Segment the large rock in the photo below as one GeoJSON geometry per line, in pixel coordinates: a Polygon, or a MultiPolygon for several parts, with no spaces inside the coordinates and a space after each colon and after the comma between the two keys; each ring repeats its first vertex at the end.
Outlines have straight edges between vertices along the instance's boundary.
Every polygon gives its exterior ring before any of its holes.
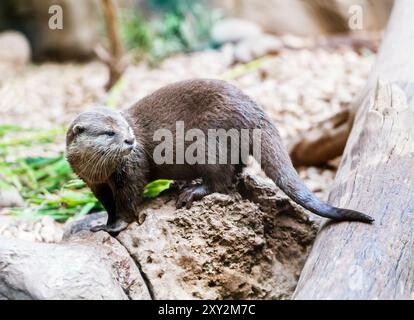
{"type": "Polygon", "coordinates": [[[243,185],[244,193],[255,201],[244,199],[237,193],[231,195],[213,194],[196,203],[190,210],[182,209],[176,211],[174,199],[160,198],[144,211],[146,218],[143,224],[132,223],[126,232],[121,233],[118,239],[128,250],[134,259],[139,262],[150,283],[155,299],[278,299],[289,298],[295,286],[309,247],[316,233],[316,227],[300,209],[292,205],[287,198],[270,187],[257,182],[256,178],[248,178],[243,185]]]}
{"type": "MultiPolygon", "coordinates": [[[[25,69],[31,60],[31,48],[28,40],[22,33],[14,31],[7,31],[3,32],[0,32],[0,76],[1,74],[0,82],[0,86],[4,83],[9,81],[25,69]]],[[[2,196],[0,191],[0,208],[1,206],[1,200],[2,196]]]]}
{"type": "MultiPolygon", "coordinates": [[[[317,224],[310,220],[304,210],[291,202],[273,183],[256,176],[246,175],[240,184],[239,189],[243,196],[236,192],[230,195],[212,194],[195,203],[191,209],[175,209],[176,193],[165,195],[147,203],[141,212],[139,218],[117,237],[138,265],[152,296],[156,299],[284,299],[289,298],[293,291],[309,249],[316,234],[317,224]]],[[[92,217],[76,222],[67,230],[66,236],[75,239],[81,230],[88,230],[92,225],[103,222],[101,217],[92,217]]]]}
{"type": "Polygon", "coordinates": [[[277,37],[270,35],[262,34],[256,37],[249,38],[239,42],[235,47],[234,52],[234,57],[236,62],[246,63],[255,59],[257,59],[270,54],[278,54],[282,50],[284,45],[281,39],[277,37]]]}
{"type": "Polygon", "coordinates": [[[102,232],[97,234],[87,233],[80,233],[73,241],[56,244],[35,243],[11,238],[0,237],[0,299],[136,299],[150,299],[149,294],[137,268],[125,249],[114,239],[102,232]]]}
{"type": "Polygon", "coordinates": [[[223,44],[229,42],[233,42],[235,43],[246,39],[250,39],[262,35],[262,30],[258,25],[247,20],[231,18],[228,18],[223,20],[216,23],[213,27],[211,31],[211,36],[213,41],[219,44],[223,44]]]}
{"type": "Polygon", "coordinates": [[[40,1],[30,0],[2,0],[0,4],[0,17],[3,16],[2,27],[11,28],[21,31],[27,36],[31,44],[33,51],[34,60],[55,59],[63,60],[70,59],[82,60],[94,56],[94,49],[99,41],[101,34],[101,27],[99,18],[100,10],[100,1],[96,0],[81,1],[63,0],[44,0],[40,1]],[[58,6],[62,9],[63,23],[63,28],[59,29],[54,29],[50,27],[49,22],[55,12],[48,13],[52,5],[58,6]]]}
{"type": "Polygon", "coordinates": [[[59,244],[37,244],[22,242],[18,240],[0,240],[0,296],[10,299],[19,298],[82,299],[86,298],[121,299],[288,299],[294,291],[300,272],[316,234],[317,224],[310,220],[304,210],[294,204],[271,183],[259,177],[246,175],[239,184],[238,192],[228,195],[212,194],[194,203],[191,209],[175,209],[176,195],[173,191],[145,204],[136,221],[114,239],[105,233],[91,233],[88,229],[94,224],[103,222],[104,216],[95,214],[73,223],[66,231],[63,242],[59,244]]]}
{"type": "Polygon", "coordinates": [[[0,189],[0,209],[4,208],[17,207],[21,207],[25,206],[25,203],[19,192],[17,190],[13,188],[8,188],[10,189],[0,189]]]}
{"type": "Polygon", "coordinates": [[[22,33],[15,31],[6,31],[0,33],[0,64],[6,64],[15,69],[19,70],[25,67],[31,60],[31,50],[30,45],[26,37],[22,33]]]}

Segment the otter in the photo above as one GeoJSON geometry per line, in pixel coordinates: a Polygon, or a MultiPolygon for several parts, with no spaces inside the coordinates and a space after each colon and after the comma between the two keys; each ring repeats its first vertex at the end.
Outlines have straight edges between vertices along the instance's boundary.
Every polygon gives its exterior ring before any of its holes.
{"type": "MultiPolygon", "coordinates": [[[[369,216],[357,211],[334,207],[318,199],[302,182],[293,166],[276,127],[260,107],[239,89],[225,81],[205,79],[193,79],[170,84],[145,97],[129,108],[121,111],[105,108],[95,108],[81,113],[72,123],[67,132],[67,159],[76,174],[83,179],[108,212],[108,220],[106,225],[93,227],[92,231],[104,230],[114,235],[127,227],[129,217],[139,210],[143,200],[143,189],[148,182],[158,179],[187,180],[201,179],[201,183],[188,187],[179,194],[176,204],[177,208],[185,207],[190,208],[193,202],[213,192],[227,193],[244,164],[220,163],[182,163],[158,164],[153,157],[154,151],[159,143],[153,136],[160,127],[176,134],[176,123],[181,120],[187,128],[196,128],[206,133],[209,129],[247,129],[251,130],[259,128],[261,133],[260,163],[263,170],[287,196],[306,209],[320,216],[336,220],[358,221],[370,223],[375,220],[369,216]]],[[[173,151],[177,152],[177,144],[174,140],[173,151]]]]}

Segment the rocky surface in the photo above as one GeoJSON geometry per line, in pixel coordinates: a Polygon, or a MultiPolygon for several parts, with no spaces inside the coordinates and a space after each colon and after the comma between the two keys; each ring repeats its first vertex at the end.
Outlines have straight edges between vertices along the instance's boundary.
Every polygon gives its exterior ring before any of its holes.
{"type": "MultiPolygon", "coordinates": [[[[117,240],[123,245],[138,267],[152,298],[159,299],[287,299],[292,294],[309,249],[315,237],[318,224],[311,220],[303,210],[294,204],[271,183],[257,176],[246,175],[240,184],[239,189],[243,197],[238,192],[228,195],[214,193],[195,203],[191,209],[175,209],[175,193],[167,194],[147,203],[137,220],[117,236],[117,240]]],[[[66,231],[64,239],[75,243],[78,239],[92,241],[91,234],[88,230],[91,225],[102,222],[102,216],[96,215],[73,223],[66,231]]],[[[134,297],[135,289],[130,288],[130,298],[134,297]]]]}
{"type": "Polygon", "coordinates": [[[0,299],[67,299],[71,300],[78,299],[115,299],[119,300],[134,299],[150,299],[149,293],[141,277],[138,269],[124,248],[114,239],[103,233],[89,234],[87,235],[79,234],[76,240],[57,244],[36,243],[15,239],[0,237],[0,299]]]}
{"type": "Polygon", "coordinates": [[[299,207],[293,203],[270,182],[257,176],[245,175],[238,185],[238,191],[228,195],[214,193],[195,203],[191,209],[175,209],[176,194],[172,192],[147,203],[135,221],[115,239],[104,232],[92,233],[88,230],[94,224],[104,222],[105,216],[96,213],[67,226],[63,241],[51,244],[40,243],[0,237],[0,298],[7,299],[287,299],[292,294],[309,250],[315,237],[318,225],[299,207]]]}

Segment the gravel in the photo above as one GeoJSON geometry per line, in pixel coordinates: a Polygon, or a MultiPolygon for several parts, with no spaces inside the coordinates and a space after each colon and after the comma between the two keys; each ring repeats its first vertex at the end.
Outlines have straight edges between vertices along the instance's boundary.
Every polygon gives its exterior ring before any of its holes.
{"type": "Polygon", "coordinates": [[[56,222],[50,217],[44,217],[38,220],[18,219],[8,216],[0,216],[0,235],[7,237],[16,237],[20,239],[35,242],[40,242],[53,243],[57,242],[61,240],[63,235],[63,225],[56,222]]]}

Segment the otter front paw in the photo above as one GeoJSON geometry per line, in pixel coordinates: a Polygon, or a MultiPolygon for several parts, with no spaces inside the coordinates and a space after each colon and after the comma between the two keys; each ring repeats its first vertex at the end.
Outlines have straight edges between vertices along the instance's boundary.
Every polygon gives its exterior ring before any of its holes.
{"type": "Polygon", "coordinates": [[[105,231],[109,233],[112,236],[117,236],[119,233],[127,228],[128,224],[126,221],[122,220],[117,220],[115,223],[103,225],[99,225],[95,226],[90,229],[91,232],[105,231]]]}
{"type": "Polygon", "coordinates": [[[211,192],[207,186],[201,185],[196,185],[198,186],[189,187],[179,194],[176,204],[176,208],[179,209],[183,207],[185,205],[187,209],[191,208],[193,201],[199,200],[203,198],[205,196],[211,193],[211,192]]]}

